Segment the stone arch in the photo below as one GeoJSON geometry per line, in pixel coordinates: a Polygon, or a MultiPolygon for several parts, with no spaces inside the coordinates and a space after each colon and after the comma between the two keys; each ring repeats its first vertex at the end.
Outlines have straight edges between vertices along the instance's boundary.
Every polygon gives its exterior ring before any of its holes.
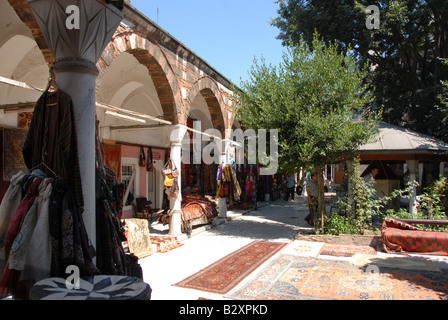
{"type": "Polygon", "coordinates": [[[186,111],[187,117],[190,112],[193,103],[196,97],[200,94],[205,100],[207,104],[210,114],[212,123],[214,128],[220,131],[224,136],[226,125],[224,115],[224,101],[217,84],[211,78],[205,77],[197,81],[190,91],[187,98],[187,104],[186,111]]]}
{"type": "Polygon", "coordinates": [[[41,30],[36,22],[34,15],[31,10],[26,0],[7,0],[12,8],[13,8],[18,17],[27,27],[31,31],[30,35],[31,34],[42,53],[46,62],[49,66],[54,64],[55,60],[51,50],[50,50],[41,30]]]}
{"type": "Polygon", "coordinates": [[[176,76],[172,69],[161,48],[142,36],[135,33],[127,32],[116,35],[105,49],[97,64],[99,70],[99,74],[97,80],[97,84],[100,82],[108,67],[112,64],[113,60],[122,53],[127,52],[136,58],[138,62],[145,66],[148,70],[153,82],[164,113],[164,119],[179,125],[180,117],[182,110],[182,101],[176,76]]]}
{"type": "Polygon", "coordinates": [[[1,63],[3,74],[10,78],[17,66],[20,62],[27,54],[28,52],[36,46],[36,42],[32,39],[22,35],[14,35],[0,47],[0,57],[2,57],[2,63],[1,63]],[[8,57],[5,59],[6,55],[8,57]]]}
{"type": "MultiPolygon", "coordinates": [[[[5,42],[0,45],[0,71],[2,76],[16,80],[25,82],[39,88],[45,88],[48,82],[48,66],[41,52],[33,38],[20,34],[14,34],[8,38],[5,42]]],[[[0,104],[10,104],[22,102],[33,102],[37,100],[41,93],[35,90],[30,90],[12,86],[0,85],[0,104]]]]}

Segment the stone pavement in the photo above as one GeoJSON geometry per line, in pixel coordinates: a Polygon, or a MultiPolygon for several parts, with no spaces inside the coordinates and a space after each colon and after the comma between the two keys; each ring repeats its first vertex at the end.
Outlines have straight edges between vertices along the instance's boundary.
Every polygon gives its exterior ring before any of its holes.
{"type": "MultiPolygon", "coordinates": [[[[290,243],[295,239],[311,241],[335,242],[339,242],[339,237],[315,238],[319,236],[308,235],[314,230],[304,220],[309,211],[305,203],[306,197],[296,197],[294,202],[287,202],[282,200],[266,203],[262,202],[257,210],[242,212],[230,211],[227,219],[215,219],[213,225],[197,228],[191,237],[183,235],[179,239],[184,245],[166,253],[156,253],[148,257],[139,260],[143,270],[144,281],[151,285],[152,291],[152,300],[197,300],[201,298],[216,300],[227,300],[223,295],[173,286],[176,283],[207,267],[211,264],[250,243],[256,240],[263,240],[290,243]]],[[[169,226],[163,227],[153,222],[151,229],[151,234],[166,234],[169,226]]],[[[448,260],[444,257],[436,257],[437,263],[442,263],[444,268],[448,268],[448,260]]],[[[387,254],[378,252],[379,257],[387,254]]],[[[281,253],[278,253],[270,259],[266,263],[281,253]]],[[[363,242],[358,245],[367,245],[363,242]]]]}
{"type": "MultiPolygon", "coordinates": [[[[229,254],[256,240],[265,240],[289,243],[294,240],[299,231],[305,232],[314,230],[303,220],[309,212],[305,204],[305,197],[296,197],[295,202],[287,202],[283,200],[268,203],[260,202],[258,210],[240,211],[229,211],[227,220],[216,218],[213,226],[201,227],[189,238],[184,235],[178,239],[185,245],[165,253],[156,253],[148,257],[139,260],[143,270],[144,279],[153,289],[151,300],[196,300],[201,297],[211,299],[224,299],[223,295],[176,287],[172,285],[197,272],[229,254]]],[[[153,224],[151,228],[151,234],[166,233],[168,227],[163,228],[153,224]]]]}

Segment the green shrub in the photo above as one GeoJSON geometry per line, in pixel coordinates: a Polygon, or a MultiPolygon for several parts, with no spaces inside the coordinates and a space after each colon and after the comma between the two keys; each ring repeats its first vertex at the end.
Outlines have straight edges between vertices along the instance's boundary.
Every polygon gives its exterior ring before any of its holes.
{"type": "Polygon", "coordinates": [[[325,224],[330,225],[325,228],[325,232],[336,234],[341,230],[347,233],[363,235],[367,229],[372,229],[372,223],[373,217],[377,217],[381,220],[385,217],[381,210],[386,206],[389,201],[397,197],[408,197],[411,191],[416,184],[410,184],[404,189],[394,190],[390,196],[384,196],[376,199],[375,191],[370,182],[365,182],[360,175],[360,166],[359,159],[355,159],[352,166],[348,169],[347,176],[349,181],[348,185],[350,186],[349,195],[338,199],[337,205],[345,217],[333,214],[326,218],[325,224]]]}

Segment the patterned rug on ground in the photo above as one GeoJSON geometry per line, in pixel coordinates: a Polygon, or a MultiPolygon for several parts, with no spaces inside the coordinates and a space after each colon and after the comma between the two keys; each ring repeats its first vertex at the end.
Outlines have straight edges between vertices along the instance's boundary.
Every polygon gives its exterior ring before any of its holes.
{"type": "Polygon", "coordinates": [[[365,269],[354,266],[347,262],[294,256],[281,254],[270,262],[261,270],[252,275],[226,296],[228,298],[243,300],[448,300],[448,275],[440,272],[418,272],[381,268],[379,272],[367,273],[365,269]]]}
{"type": "Polygon", "coordinates": [[[330,243],[326,243],[323,247],[319,254],[322,255],[340,257],[351,257],[356,254],[366,254],[373,255],[377,254],[376,249],[370,246],[359,246],[342,244],[330,243]]]}
{"type": "Polygon", "coordinates": [[[157,244],[157,252],[161,253],[165,253],[172,250],[182,246],[184,245],[178,241],[177,237],[163,236],[155,236],[151,235],[150,237],[152,245],[153,244],[157,244]]]}
{"type": "Polygon", "coordinates": [[[221,259],[204,269],[196,273],[180,282],[175,284],[175,286],[200,290],[210,292],[224,294],[228,292],[238,284],[246,277],[284,247],[288,243],[283,243],[263,241],[255,241],[221,259]]]}

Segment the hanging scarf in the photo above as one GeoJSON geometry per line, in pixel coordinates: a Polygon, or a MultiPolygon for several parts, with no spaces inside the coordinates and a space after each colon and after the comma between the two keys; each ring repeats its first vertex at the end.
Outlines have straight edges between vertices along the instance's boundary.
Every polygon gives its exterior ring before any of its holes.
{"type": "Polygon", "coordinates": [[[152,151],[151,147],[149,147],[147,153],[146,165],[146,169],[148,172],[152,170],[153,166],[153,158],[152,151]]]}
{"type": "Polygon", "coordinates": [[[139,164],[140,167],[145,167],[145,161],[146,163],[145,159],[146,161],[144,150],[142,146],[140,149],[139,164]]]}

